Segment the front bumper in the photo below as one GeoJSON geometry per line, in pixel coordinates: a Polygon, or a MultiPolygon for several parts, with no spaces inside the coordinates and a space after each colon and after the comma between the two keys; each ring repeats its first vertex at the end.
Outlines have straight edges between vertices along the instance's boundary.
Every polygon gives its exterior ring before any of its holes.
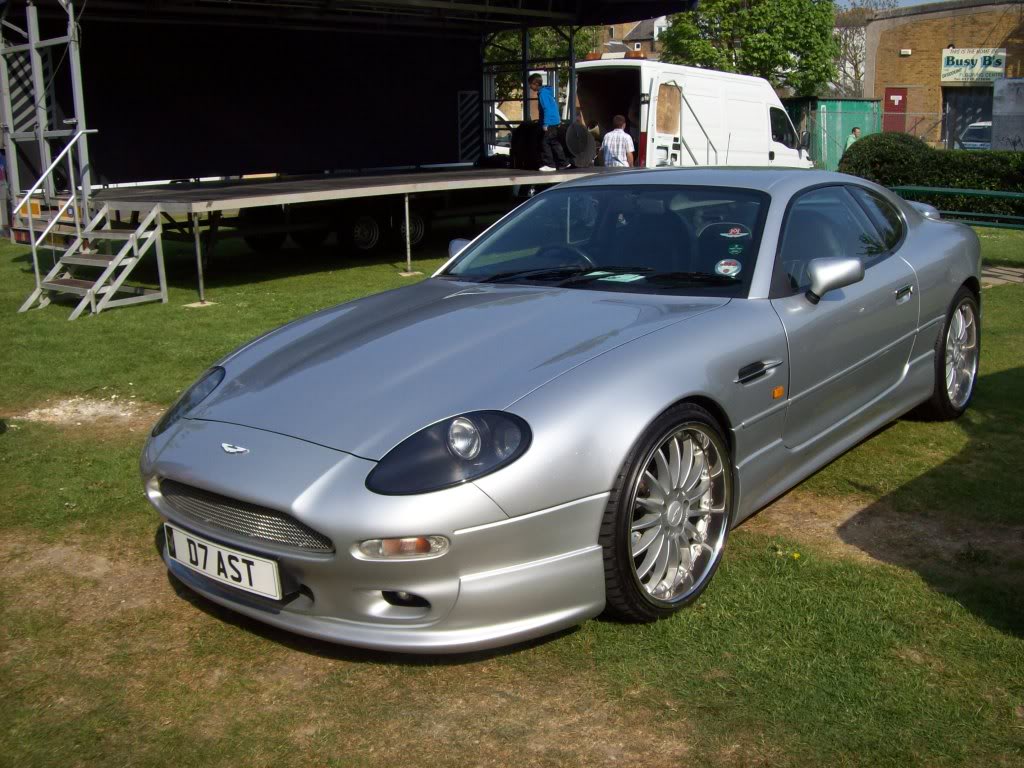
{"type": "Polygon", "coordinates": [[[283,579],[295,587],[281,603],[256,598],[220,584],[163,556],[170,571],[189,587],[213,601],[268,624],[319,639],[373,649],[423,653],[460,652],[489,648],[533,638],[573,625],[598,614],[604,607],[603,564],[597,535],[607,500],[606,492],[511,519],[473,483],[419,496],[389,497],[370,493],[363,484],[374,462],[278,434],[218,422],[186,421],[148,444],[140,464],[147,495],[163,518],[204,538],[277,560],[283,579]],[[331,539],[334,552],[307,552],[229,532],[181,515],[160,493],[160,480],[165,478],[284,512],[331,539]],[[423,560],[369,560],[357,554],[356,545],[365,539],[443,534],[452,544],[445,555],[423,560]],[[424,598],[427,607],[392,605],[382,593],[401,590],[424,598]],[[221,450],[221,443],[247,447],[249,454],[230,455],[221,450]]]}

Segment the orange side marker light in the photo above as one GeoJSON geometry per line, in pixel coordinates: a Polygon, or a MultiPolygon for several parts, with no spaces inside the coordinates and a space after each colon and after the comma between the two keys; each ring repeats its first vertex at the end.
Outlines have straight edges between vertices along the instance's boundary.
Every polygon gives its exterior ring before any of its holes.
{"type": "Polygon", "coordinates": [[[783,386],[775,386],[772,391],[772,399],[775,400],[782,398],[785,394],[785,390],[783,386]]]}

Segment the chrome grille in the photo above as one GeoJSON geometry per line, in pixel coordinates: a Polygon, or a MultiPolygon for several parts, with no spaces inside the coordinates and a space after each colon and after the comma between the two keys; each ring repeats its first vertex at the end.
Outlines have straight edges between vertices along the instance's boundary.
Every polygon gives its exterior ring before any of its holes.
{"type": "Polygon", "coordinates": [[[327,552],[333,551],[334,547],[330,539],[284,513],[254,504],[230,498],[168,479],[163,479],[160,484],[161,492],[168,504],[183,517],[236,534],[259,540],[295,547],[306,551],[327,552]]]}

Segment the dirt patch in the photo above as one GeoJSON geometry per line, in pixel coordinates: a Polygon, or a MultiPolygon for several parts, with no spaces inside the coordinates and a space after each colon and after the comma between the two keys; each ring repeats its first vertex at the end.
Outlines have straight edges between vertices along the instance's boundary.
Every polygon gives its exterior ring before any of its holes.
{"type": "Polygon", "coordinates": [[[1024,583],[1024,526],[989,523],[982,525],[967,519],[960,522],[936,515],[912,514],[896,510],[883,501],[869,503],[847,497],[834,499],[797,491],[786,495],[743,524],[743,529],[805,542],[831,554],[863,561],[881,561],[916,570],[942,570],[967,578],[982,574],[1004,581],[1024,583]]]}
{"type": "MultiPolygon", "coordinates": [[[[599,676],[568,670],[542,646],[460,663],[408,663],[287,636],[277,643],[278,632],[222,613],[201,598],[178,598],[157,557],[124,554],[114,542],[103,555],[71,540],[53,544],[23,532],[0,532],[0,569],[8,596],[19,596],[3,609],[12,617],[60,616],[60,629],[31,632],[0,652],[0,664],[25,686],[31,685],[41,717],[91,710],[88,689],[101,684],[132,719],[162,728],[175,727],[202,742],[215,742],[257,720],[265,731],[254,749],[287,740],[302,757],[296,764],[322,764],[339,754],[363,755],[367,765],[397,765],[413,760],[440,766],[679,765],[710,745],[680,704],[642,683],[619,698],[609,693],[599,676]],[[62,648],[75,651],[60,658],[61,675],[50,674],[62,648]]],[[[713,765],[768,765],[781,755],[769,754],[758,740],[734,736],[699,756],[713,765]]],[[[135,736],[118,729],[115,736],[127,745],[135,736]]]]}
{"type": "MultiPolygon", "coordinates": [[[[108,396],[100,397],[76,396],[60,400],[48,400],[44,404],[11,418],[12,422],[22,421],[52,424],[71,429],[87,429],[91,432],[108,432],[116,434],[148,431],[164,411],[164,407],[137,400],[134,395],[121,395],[113,393],[108,396]]],[[[16,423],[11,425],[16,428],[16,423]]]]}

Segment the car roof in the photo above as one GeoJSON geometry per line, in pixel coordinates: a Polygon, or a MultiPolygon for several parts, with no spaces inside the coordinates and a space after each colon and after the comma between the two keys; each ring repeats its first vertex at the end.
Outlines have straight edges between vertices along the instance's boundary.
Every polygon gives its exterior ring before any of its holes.
{"type": "Polygon", "coordinates": [[[820,170],[732,166],[720,167],[634,169],[602,173],[560,185],[564,187],[642,185],[715,186],[756,190],[772,194],[792,194],[801,189],[819,184],[838,183],[856,183],[868,186],[875,186],[861,178],[845,174],[820,170]]]}

